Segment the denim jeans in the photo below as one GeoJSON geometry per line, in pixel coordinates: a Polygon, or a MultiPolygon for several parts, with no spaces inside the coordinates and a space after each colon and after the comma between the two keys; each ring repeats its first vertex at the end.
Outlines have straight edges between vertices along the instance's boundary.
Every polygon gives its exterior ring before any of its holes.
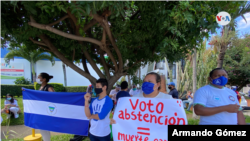
{"type": "Polygon", "coordinates": [[[110,134],[106,136],[102,137],[95,136],[90,133],[89,132],[89,137],[91,141],[110,141],[111,139],[110,134]]]}
{"type": "Polygon", "coordinates": [[[193,100],[184,100],[183,103],[185,109],[186,107],[186,103],[190,104],[189,105],[187,110],[189,111],[191,107],[193,104],[193,100]]]}

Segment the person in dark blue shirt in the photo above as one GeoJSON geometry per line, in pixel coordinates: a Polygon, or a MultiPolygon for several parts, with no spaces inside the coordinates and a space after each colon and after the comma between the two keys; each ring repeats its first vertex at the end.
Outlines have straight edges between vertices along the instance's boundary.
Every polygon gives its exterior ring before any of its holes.
{"type": "Polygon", "coordinates": [[[171,82],[167,85],[170,85],[168,87],[170,90],[169,95],[173,95],[171,96],[175,99],[178,99],[178,92],[175,88],[175,83],[173,82],[171,82]]]}
{"type": "Polygon", "coordinates": [[[117,102],[119,98],[124,97],[130,97],[130,95],[127,91],[128,87],[128,83],[125,81],[124,80],[121,84],[121,91],[117,93],[116,100],[117,102]]]}

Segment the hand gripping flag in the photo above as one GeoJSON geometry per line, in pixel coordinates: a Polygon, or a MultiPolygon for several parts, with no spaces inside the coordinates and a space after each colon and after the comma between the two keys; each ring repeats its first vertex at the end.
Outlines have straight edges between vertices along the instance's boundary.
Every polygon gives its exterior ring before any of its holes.
{"type": "Polygon", "coordinates": [[[72,134],[86,136],[88,135],[89,121],[86,116],[84,106],[85,102],[84,98],[85,92],[70,93],[68,92],[55,92],[39,91],[27,89],[23,88],[23,96],[24,114],[24,118],[25,126],[31,127],[31,128],[44,130],[56,132],[72,134]]]}

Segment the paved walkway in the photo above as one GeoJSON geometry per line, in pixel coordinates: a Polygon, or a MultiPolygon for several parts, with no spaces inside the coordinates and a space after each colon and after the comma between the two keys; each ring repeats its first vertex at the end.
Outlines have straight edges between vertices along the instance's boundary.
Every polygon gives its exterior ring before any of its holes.
{"type": "MultiPolygon", "coordinates": [[[[23,138],[32,134],[32,128],[27,127],[23,125],[18,125],[14,126],[9,126],[9,130],[12,130],[16,132],[17,134],[18,132],[17,136],[16,134],[12,134],[16,136],[15,137],[11,136],[9,136],[9,139],[18,138],[23,138]]],[[[1,126],[1,139],[5,139],[4,135],[3,134],[3,130],[6,134],[7,128],[7,126],[1,126]]],[[[65,133],[61,133],[51,132],[52,137],[54,135],[58,135],[63,134],[65,133]]],[[[35,130],[36,135],[38,133],[40,133],[40,130],[35,130]]]]}

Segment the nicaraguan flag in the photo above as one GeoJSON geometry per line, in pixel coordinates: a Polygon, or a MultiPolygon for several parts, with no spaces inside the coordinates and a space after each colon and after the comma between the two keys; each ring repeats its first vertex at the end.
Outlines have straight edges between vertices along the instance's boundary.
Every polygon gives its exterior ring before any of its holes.
{"type": "Polygon", "coordinates": [[[84,106],[85,102],[84,98],[85,92],[78,93],[60,92],[52,92],[32,90],[23,88],[24,89],[23,94],[24,118],[25,126],[31,127],[31,128],[44,130],[56,132],[72,134],[86,136],[88,135],[89,121],[86,116],[84,106]]]}

